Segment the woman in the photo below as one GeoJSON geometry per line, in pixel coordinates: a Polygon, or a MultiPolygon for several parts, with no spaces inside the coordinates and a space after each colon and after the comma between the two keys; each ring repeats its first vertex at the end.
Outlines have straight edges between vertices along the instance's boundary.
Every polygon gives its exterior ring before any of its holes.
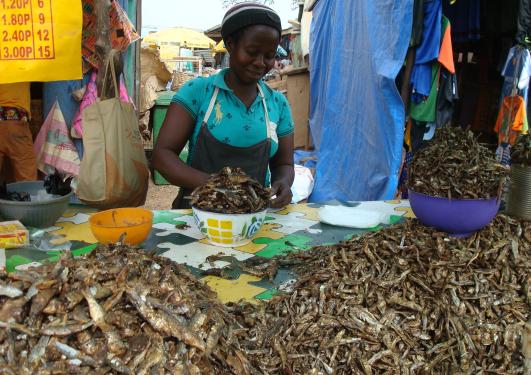
{"type": "Polygon", "coordinates": [[[293,123],[289,106],[284,96],[266,86],[262,79],[273,67],[282,30],[279,16],[271,9],[260,4],[244,3],[231,8],[224,17],[221,32],[227,49],[230,54],[230,67],[213,76],[206,78],[198,78],[189,82],[175,95],[169,108],[155,147],[153,157],[154,167],[171,183],[181,187],[180,192],[173,204],[173,208],[188,208],[189,204],[185,197],[195,188],[205,183],[211,174],[217,172],[226,166],[242,168],[246,173],[265,185],[270,185],[276,197],[270,204],[275,208],[283,207],[291,202],[291,187],[294,178],[293,157],[293,123]],[[189,157],[186,164],[180,160],[179,153],[190,140],[189,157]]]}

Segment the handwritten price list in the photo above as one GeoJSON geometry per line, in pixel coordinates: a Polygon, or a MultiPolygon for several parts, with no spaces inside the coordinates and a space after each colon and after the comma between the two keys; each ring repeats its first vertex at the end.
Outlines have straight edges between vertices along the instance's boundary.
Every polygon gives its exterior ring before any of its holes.
{"type": "Polygon", "coordinates": [[[52,0],[0,0],[0,60],[43,60],[55,58],[55,52],[52,7],[52,0]]]}

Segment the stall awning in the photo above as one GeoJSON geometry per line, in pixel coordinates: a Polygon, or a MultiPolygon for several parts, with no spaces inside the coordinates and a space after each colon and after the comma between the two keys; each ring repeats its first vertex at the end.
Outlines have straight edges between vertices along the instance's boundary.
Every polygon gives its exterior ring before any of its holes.
{"type": "Polygon", "coordinates": [[[169,45],[187,48],[194,48],[207,49],[215,47],[215,41],[211,39],[202,33],[191,29],[183,28],[168,28],[155,33],[150,34],[143,40],[147,43],[160,45],[158,46],[169,45]]]}

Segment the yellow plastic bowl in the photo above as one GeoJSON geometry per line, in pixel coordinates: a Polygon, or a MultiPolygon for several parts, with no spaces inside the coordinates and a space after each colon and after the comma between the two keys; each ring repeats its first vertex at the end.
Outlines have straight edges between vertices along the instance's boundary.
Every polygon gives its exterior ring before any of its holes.
{"type": "Polygon", "coordinates": [[[89,221],[91,230],[94,236],[100,243],[107,244],[119,242],[121,236],[125,234],[124,242],[129,245],[138,245],[147,239],[152,227],[153,217],[153,213],[148,210],[140,208],[119,208],[104,211],[91,215],[89,221]]]}

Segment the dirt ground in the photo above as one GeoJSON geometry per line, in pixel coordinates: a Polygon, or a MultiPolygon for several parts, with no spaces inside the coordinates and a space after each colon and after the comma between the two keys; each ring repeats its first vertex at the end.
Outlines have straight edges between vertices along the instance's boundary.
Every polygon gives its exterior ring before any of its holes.
{"type": "Polygon", "coordinates": [[[173,201],[177,195],[178,191],[178,187],[170,185],[155,185],[152,179],[150,177],[148,191],[146,201],[144,208],[152,210],[166,210],[170,209],[173,201]]]}

